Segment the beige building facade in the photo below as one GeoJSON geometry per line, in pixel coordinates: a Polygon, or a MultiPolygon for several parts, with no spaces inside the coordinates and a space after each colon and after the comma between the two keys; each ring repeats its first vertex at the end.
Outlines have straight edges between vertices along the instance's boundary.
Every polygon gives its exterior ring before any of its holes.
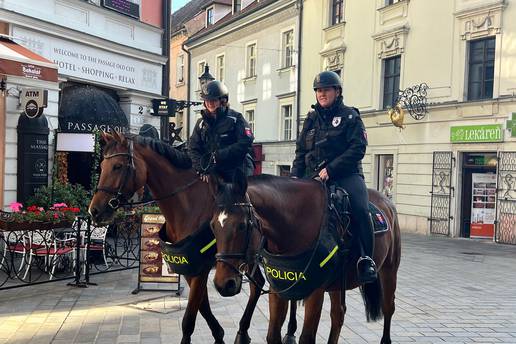
{"type": "Polygon", "coordinates": [[[311,19],[303,21],[301,94],[301,112],[305,114],[314,100],[312,78],[323,69],[337,71],[343,78],[345,103],[359,108],[368,132],[369,144],[364,163],[366,181],[369,187],[378,189],[388,195],[397,204],[402,230],[447,235],[455,237],[483,237],[502,242],[516,244],[516,128],[516,56],[516,23],[510,19],[516,17],[516,1],[483,0],[426,1],[402,0],[398,1],[380,0],[366,2],[333,0],[305,0],[302,11],[311,19]],[[427,113],[419,120],[413,119],[405,105],[405,129],[393,127],[387,112],[388,108],[395,105],[398,91],[426,83],[427,113]]]}

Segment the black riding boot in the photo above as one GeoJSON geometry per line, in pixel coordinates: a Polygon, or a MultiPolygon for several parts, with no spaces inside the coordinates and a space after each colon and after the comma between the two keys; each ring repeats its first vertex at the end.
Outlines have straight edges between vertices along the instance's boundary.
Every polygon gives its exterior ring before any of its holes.
{"type": "Polygon", "coordinates": [[[362,284],[374,282],[376,280],[377,276],[376,266],[372,258],[374,250],[374,235],[372,225],[370,219],[366,223],[362,223],[358,226],[360,226],[359,237],[359,241],[361,256],[358,260],[357,263],[358,283],[362,284]]]}
{"type": "Polygon", "coordinates": [[[373,229],[369,213],[368,204],[368,198],[367,189],[362,175],[349,175],[338,180],[337,184],[343,187],[348,193],[350,197],[349,199],[351,207],[351,214],[352,222],[351,229],[354,239],[360,248],[360,257],[357,263],[358,282],[361,284],[374,282],[377,277],[375,262],[372,260],[374,247],[374,238],[373,229]]]}

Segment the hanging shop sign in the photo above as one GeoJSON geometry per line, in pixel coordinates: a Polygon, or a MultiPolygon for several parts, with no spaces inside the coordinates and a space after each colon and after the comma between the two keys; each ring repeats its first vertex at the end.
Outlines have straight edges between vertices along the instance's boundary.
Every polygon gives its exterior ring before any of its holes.
{"type": "Polygon", "coordinates": [[[171,99],[152,99],[153,112],[152,115],[156,116],[160,116],[175,117],[176,112],[177,108],[177,104],[175,100],[171,99]]]}
{"type": "Polygon", "coordinates": [[[110,85],[157,94],[161,94],[162,80],[162,65],[158,63],[152,63],[118,54],[109,52],[105,50],[43,34],[20,27],[13,26],[13,36],[16,37],[15,41],[21,45],[33,50],[39,54],[52,61],[57,65],[59,74],[110,85]],[[34,42],[37,42],[37,49],[34,48],[34,42]]]}
{"type": "Polygon", "coordinates": [[[102,0],[102,6],[123,14],[139,19],[140,17],[139,5],[128,0],[102,0]]]}
{"type": "Polygon", "coordinates": [[[504,137],[502,124],[488,124],[484,125],[453,126],[450,129],[450,141],[453,143],[472,143],[495,142],[503,142],[504,137]]]}
{"type": "Polygon", "coordinates": [[[20,97],[21,107],[25,115],[30,118],[35,118],[41,115],[43,111],[47,106],[48,100],[48,91],[40,88],[26,88],[21,91],[20,97]]]}
{"type": "Polygon", "coordinates": [[[496,203],[496,174],[480,173],[472,173],[472,199],[470,237],[473,238],[493,238],[494,232],[494,225],[496,213],[495,207],[496,203]]]}

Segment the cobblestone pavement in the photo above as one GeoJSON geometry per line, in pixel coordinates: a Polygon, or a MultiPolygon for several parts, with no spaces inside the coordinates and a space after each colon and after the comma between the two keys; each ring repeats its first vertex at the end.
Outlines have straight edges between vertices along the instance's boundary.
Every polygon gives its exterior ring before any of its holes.
{"type": "MultiPolygon", "coordinates": [[[[404,234],[403,239],[403,255],[398,280],[396,311],[393,320],[392,337],[394,343],[516,343],[516,247],[468,240],[428,237],[404,234]]],[[[92,281],[99,284],[85,289],[70,288],[64,282],[0,291],[0,343],[52,343],[56,344],[83,343],[145,343],[179,343],[181,337],[180,324],[184,309],[187,290],[179,300],[168,292],[142,292],[137,295],[130,294],[136,285],[137,270],[131,270],[93,276],[92,281]]],[[[341,343],[379,343],[383,323],[366,323],[362,301],[358,291],[351,291],[348,298],[348,310],[342,335],[341,343]]],[[[246,300],[248,289],[235,298],[223,298],[218,296],[210,284],[210,298],[215,314],[226,331],[226,342],[232,344],[246,300]]],[[[254,316],[250,333],[254,343],[265,343],[268,313],[267,298],[262,296],[254,316]]],[[[213,343],[212,338],[204,320],[198,317],[193,343],[213,343]]],[[[319,332],[318,343],[324,343],[330,328],[329,302],[327,297],[319,332]]],[[[298,317],[301,322],[304,309],[300,307],[298,317]]]]}

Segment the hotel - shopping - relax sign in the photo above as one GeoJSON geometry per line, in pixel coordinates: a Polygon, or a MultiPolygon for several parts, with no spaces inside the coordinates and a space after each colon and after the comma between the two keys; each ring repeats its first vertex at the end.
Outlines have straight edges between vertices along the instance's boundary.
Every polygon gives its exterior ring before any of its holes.
{"type": "Polygon", "coordinates": [[[162,78],[162,65],[155,63],[147,62],[86,45],[42,34],[37,32],[14,26],[13,35],[17,43],[54,62],[58,67],[59,74],[126,88],[148,92],[154,94],[161,94],[162,78]]]}
{"type": "Polygon", "coordinates": [[[502,124],[488,124],[484,125],[453,126],[450,129],[450,141],[453,143],[472,143],[495,142],[503,142],[503,129],[502,124]]]}

